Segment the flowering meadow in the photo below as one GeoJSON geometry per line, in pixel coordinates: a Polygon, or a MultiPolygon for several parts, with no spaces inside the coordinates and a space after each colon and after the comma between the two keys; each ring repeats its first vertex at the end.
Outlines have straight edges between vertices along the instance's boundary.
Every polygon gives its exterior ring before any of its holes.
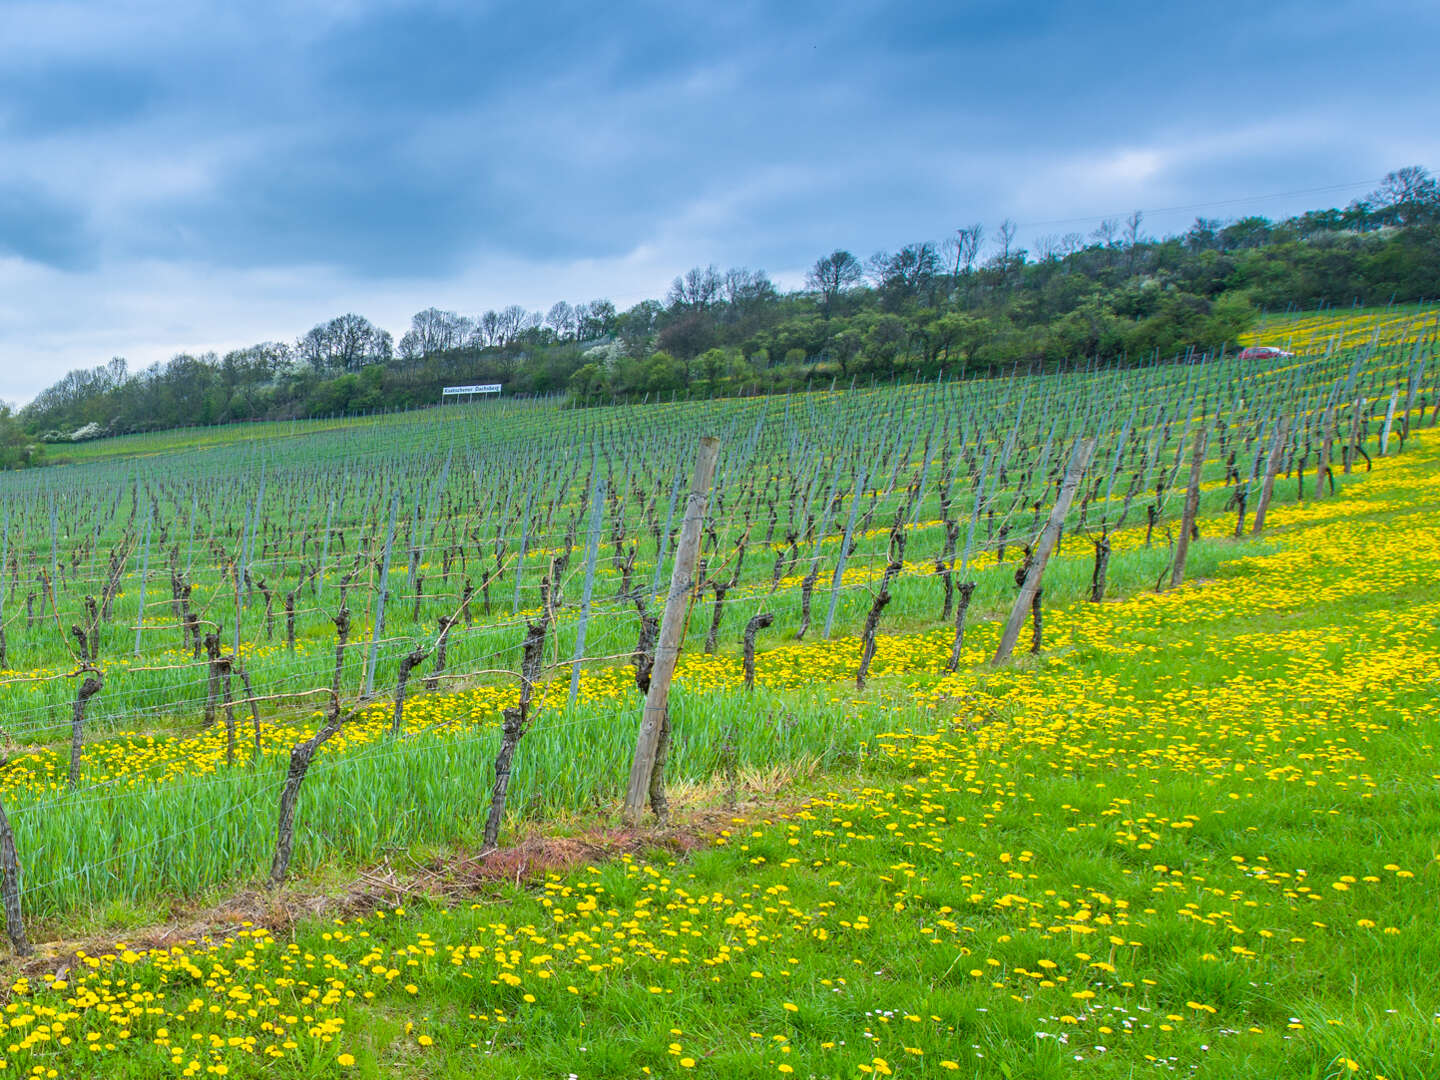
{"type": "Polygon", "coordinates": [[[1440,1075],[1440,952],[1433,929],[1440,869],[1440,787],[1434,702],[1440,689],[1440,388],[1433,309],[1277,315],[1259,333],[1298,355],[1195,354],[1178,360],[886,387],[818,388],[788,397],[567,409],[548,401],[503,401],[416,413],[104,439],[61,468],[0,474],[0,896],[13,952],[0,961],[0,1072],[39,1077],[268,1076],[1057,1076],[1063,1074],[1421,1078],[1440,1075]],[[678,647],[663,767],[648,786],[658,821],[619,820],[640,724],[668,628],[678,647]],[[687,496],[699,432],[719,437],[716,471],[687,496]]]}
{"type": "MultiPolygon", "coordinates": [[[[861,752],[794,771],[780,790],[760,784],[758,756],[742,767],[740,804],[727,812],[715,784],[680,789],[697,841],[681,853],[656,834],[655,847],[478,887],[467,895],[423,896],[272,927],[263,922],[137,947],[55,948],[11,977],[0,1042],[5,1072],[46,1077],[267,1076],[973,1076],[1430,1077],[1440,1059],[1440,940],[1434,928],[1440,884],[1440,597],[1440,443],[1428,432],[1327,500],[1277,505],[1263,540],[1215,542],[1203,575],[1178,589],[1126,588],[1105,603],[1063,602],[1048,613],[1045,652],[1002,669],[984,666],[999,628],[977,622],[958,671],[945,673],[946,633],[900,627],[880,639],[873,683],[855,690],[853,637],[776,645],[756,658],[763,697],[744,699],[734,656],[687,655],[678,710],[703,727],[702,697],[729,711],[769,709],[769,727],[804,722],[817,746],[827,726],[857,735],[861,752]]],[[[137,746],[106,768],[127,777],[127,759],[150,760],[147,784],[197,765],[137,746]]],[[[622,693],[624,682],[603,666],[588,672],[582,709],[622,693]]],[[[482,690],[423,698],[429,710],[492,712],[482,690]]],[[[373,725],[357,724],[333,760],[364,753],[373,725]]]]}

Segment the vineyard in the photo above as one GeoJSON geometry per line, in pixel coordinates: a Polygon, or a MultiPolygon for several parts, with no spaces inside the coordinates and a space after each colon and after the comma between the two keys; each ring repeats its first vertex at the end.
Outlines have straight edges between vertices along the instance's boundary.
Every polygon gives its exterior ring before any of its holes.
{"type": "Polygon", "coordinates": [[[1440,380],[1433,309],[1295,316],[1262,332],[1297,355],[1260,361],[1198,352],[1180,362],[714,401],[567,409],[549,401],[497,401],[409,413],[132,436],[81,446],[69,465],[0,475],[1,865],[16,974],[1,1022],[0,1067],[31,1075],[717,1075],[1052,1075],[1082,1067],[1119,1074],[1433,1077],[1440,1027],[1433,996],[1436,845],[1435,728],[1440,380]],[[252,918],[186,936],[151,931],[246,894],[252,918]],[[358,874],[366,886],[310,921],[270,916],[358,874]],[[131,946],[76,947],[76,935],[131,946]]]}

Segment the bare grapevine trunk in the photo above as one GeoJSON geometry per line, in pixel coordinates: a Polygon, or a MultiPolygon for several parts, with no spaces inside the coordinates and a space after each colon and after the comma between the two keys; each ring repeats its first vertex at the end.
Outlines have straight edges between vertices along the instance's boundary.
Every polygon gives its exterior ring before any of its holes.
{"type": "Polygon", "coordinates": [[[755,641],[758,631],[773,625],[774,617],[771,613],[759,613],[751,618],[745,628],[743,640],[743,661],[746,690],[753,689],[755,672],[755,641]]]}
{"type": "Polygon", "coordinates": [[[86,707],[89,700],[102,689],[104,681],[103,676],[98,670],[86,668],[81,670],[90,672],[80,686],[73,706],[71,748],[68,782],[69,789],[74,789],[78,784],[81,773],[81,758],[83,743],[83,729],[86,707]]]}
{"type": "Polygon", "coordinates": [[[876,638],[882,612],[891,600],[890,584],[903,568],[903,557],[907,539],[902,522],[904,511],[903,507],[893,523],[890,535],[890,560],[883,573],[880,588],[874,598],[862,632],[862,655],[856,677],[856,690],[863,690],[876,647],[876,638]]]}
{"type": "Polygon", "coordinates": [[[401,658],[394,702],[394,708],[390,732],[391,736],[398,736],[402,726],[406,686],[412,670],[422,662],[428,654],[427,650],[417,648],[401,658]]]}
{"type": "Polygon", "coordinates": [[[277,828],[277,839],[270,875],[271,886],[278,888],[284,881],[292,855],[295,807],[303,780],[318,749],[343,727],[344,719],[341,714],[338,696],[332,691],[328,718],[324,725],[314,736],[292,747],[286,781],[280,798],[277,828]]]}
{"type": "Polygon", "coordinates": [[[29,956],[33,952],[23,924],[20,884],[20,868],[13,831],[4,808],[0,804],[0,873],[4,874],[0,882],[0,894],[3,898],[7,932],[16,954],[22,957],[29,956]]]}
{"type": "Polygon", "coordinates": [[[952,673],[957,670],[963,645],[967,613],[976,586],[976,582],[962,582],[957,586],[958,598],[955,615],[955,628],[951,651],[945,670],[952,673]]]}
{"type": "Polygon", "coordinates": [[[543,615],[538,622],[528,624],[522,654],[520,696],[516,706],[505,709],[503,713],[502,742],[495,762],[495,781],[484,830],[482,851],[487,852],[495,850],[508,792],[514,753],[531,720],[530,710],[534,687],[540,676],[548,618],[543,615]]]}
{"type": "Polygon", "coordinates": [[[800,623],[795,636],[796,640],[802,640],[809,627],[811,616],[811,608],[814,588],[818,579],[819,561],[817,557],[812,564],[810,572],[802,579],[801,588],[801,616],[800,623]]]}

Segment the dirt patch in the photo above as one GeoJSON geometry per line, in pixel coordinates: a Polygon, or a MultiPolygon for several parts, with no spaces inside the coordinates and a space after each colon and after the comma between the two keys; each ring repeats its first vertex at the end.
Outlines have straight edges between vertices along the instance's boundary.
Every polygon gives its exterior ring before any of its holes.
{"type": "Polygon", "coordinates": [[[35,980],[47,973],[62,977],[76,964],[80,953],[93,957],[188,947],[233,936],[248,928],[264,928],[277,937],[290,937],[297,922],[320,917],[351,918],[418,900],[447,903],[465,899],[501,903],[507,888],[534,887],[548,875],[629,855],[657,853],[682,856],[705,847],[736,817],[784,813],[784,809],[768,802],[744,804],[733,810],[710,806],[676,807],[669,825],[635,829],[595,826],[571,835],[546,835],[537,829],[522,836],[516,843],[490,852],[458,851],[423,863],[410,858],[403,868],[389,858],[359,872],[347,886],[322,892],[300,888],[240,890],[219,904],[202,909],[178,910],[172,922],[127,933],[39,943],[35,956],[3,966],[35,980]]]}
{"type": "Polygon", "coordinates": [[[656,830],[595,829],[575,836],[529,838],[517,846],[452,860],[437,860],[425,868],[433,878],[430,894],[467,895],[495,882],[509,882],[517,886],[542,881],[548,873],[565,871],[580,865],[610,860],[625,854],[656,852],[684,855],[707,845],[730,816],[711,815],[679,825],[656,830]]]}

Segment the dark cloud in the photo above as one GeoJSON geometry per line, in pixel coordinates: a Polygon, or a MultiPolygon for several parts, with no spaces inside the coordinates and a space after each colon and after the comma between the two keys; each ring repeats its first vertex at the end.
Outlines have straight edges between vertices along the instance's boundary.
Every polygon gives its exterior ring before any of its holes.
{"type": "Polygon", "coordinates": [[[82,268],[93,261],[92,237],[88,235],[81,212],[75,207],[32,185],[0,181],[0,256],[10,255],[64,269],[82,268]]]}

